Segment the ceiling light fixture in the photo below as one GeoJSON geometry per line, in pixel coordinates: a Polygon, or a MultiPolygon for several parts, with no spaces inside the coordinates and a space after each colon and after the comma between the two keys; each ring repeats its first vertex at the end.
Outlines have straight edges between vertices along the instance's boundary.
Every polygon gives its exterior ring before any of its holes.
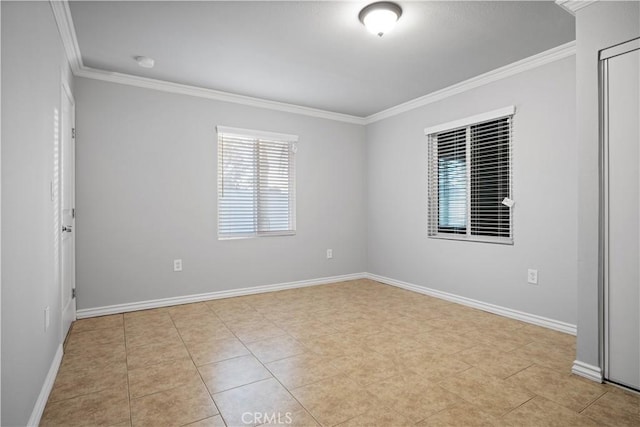
{"type": "Polygon", "coordinates": [[[361,10],[359,14],[359,19],[363,24],[371,33],[376,34],[380,37],[392,29],[402,14],[402,9],[398,4],[391,2],[377,2],[368,5],[361,10]]]}
{"type": "Polygon", "coordinates": [[[155,63],[154,59],[144,56],[136,56],[134,58],[140,67],[147,68],[153,68],[155,63]]]}

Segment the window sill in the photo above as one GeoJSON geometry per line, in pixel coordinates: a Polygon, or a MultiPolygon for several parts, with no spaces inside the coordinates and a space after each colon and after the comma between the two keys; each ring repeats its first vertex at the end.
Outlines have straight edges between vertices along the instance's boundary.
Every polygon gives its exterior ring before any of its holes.
{"type": "Polygon", "coordinates": [[[436,235],[429,235],[428,238],[432,239],[449,240],[464,241],[482,243],[486,243],[508,245],[513,245],[514,243],[513,238],[506,238],[482,236],[453,235],[438,234],[436,235]]]}
{"type": "Polygon", "coordinates": [[[249,239],[267,237],[296,236],[296,231],[284,231],[282,232],[274,232],[255,234],[242,234],[227,236],[222,236],[218,235],[218,240],[234,240],[249,239]]]}

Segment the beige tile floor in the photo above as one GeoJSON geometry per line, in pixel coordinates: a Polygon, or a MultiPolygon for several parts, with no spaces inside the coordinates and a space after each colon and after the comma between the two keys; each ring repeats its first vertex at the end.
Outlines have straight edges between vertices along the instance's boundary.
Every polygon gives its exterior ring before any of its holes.
{"type": "Polygon", "coordinates": [[[286,425],[299,426],[545,426],[640,426],[640,396],[609,385],[600,385],[569,374],[575,351],[575,337],[367,280],[354,281],[79,320],[74,323],[65,348],[64,358],[43,416],[41,425],[194,426],[286,425]]]}

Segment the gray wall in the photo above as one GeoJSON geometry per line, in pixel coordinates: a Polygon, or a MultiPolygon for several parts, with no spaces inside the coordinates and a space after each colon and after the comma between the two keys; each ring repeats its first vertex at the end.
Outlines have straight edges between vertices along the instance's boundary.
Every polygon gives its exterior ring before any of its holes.
{"type": "Polygon", "coordinates": [[[640,36],[640,2],[605,2],[601,1],[579,10],[576,15],[577,53],[577,98],[578,168],[579,183],[578,190],[578,206],[580,214],[578,218],[578,323],[577,360],[599,367],[601,362],[599,341],[601,322],[601,309],[599,305],[601,290],[598,282],[599,248],[598,240],[599,208],[599,115],[598,92],[598,51],[640,36]]]}
{"type": "Polygon", "coordinates": [[[368,271],[383,276],[574,324],[576,320],[577,208],[577,173],[575,123],[575,57],[569,57],[367,126],[368,172],[368,271]],[[513,165],[514,177],[514,246],[505,245],[432,239],[427,238],[427,145],[423,128],[508,106],[516,105],[513,165]],[[539,286],[528,285],[527,268],[539,269],[539,286]]]}
{"type": "Polygon", "coordinates": [[[54,219],[55,206],[51,200],[49,186],[54,174],[55,111],[60,109],[61,78],[70,79],[65,57],[49,2],[26,2],[16,3],[2,1],[2,13],[2,154],[2,333],[2,425],[26,425],[61,340],[60,291],[56,266],[55,237],[58,231],[54,219]],[[47,305],[51,311],[51,326],[44,332],[44,310],[47,305]]]}
{"type": "Polygon", "coordinates": [[[77,122],[77,280],[79,309],[361,272],[366,268],[365,156],[364,128],[360,126],[327,120],[80,78],[76,82],[77,122]],[[299,135],[297,163],[297,235],[218,241],[217,236],[217,157],[216,124],[299,135]],[[183,259],[184,272],[174,274],[172,259],[183,259]],[[333,248],[334,259],[326,260],[326,248],[333,248]]]}

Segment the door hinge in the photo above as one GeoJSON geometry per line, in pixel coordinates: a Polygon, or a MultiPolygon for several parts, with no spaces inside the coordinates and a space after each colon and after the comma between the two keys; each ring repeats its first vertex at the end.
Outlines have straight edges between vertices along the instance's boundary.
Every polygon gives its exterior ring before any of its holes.
{"type": "Polygon", "coordinates": [[[76,131],[75,128],[72,128],[71,131],[71,135],[72,139],[75,139],[76,135],[76,131]]]}
{"type": "Polygon", "coordinates": [[[76,288],[72,288],[72,299],[75,299],[77,296],[76,288]]]}
{"type": "Polygon", "coordinates": [[[76,219],[75,218],[75,208],[72,208],[71,212],[72,218],[76,219]]]}

